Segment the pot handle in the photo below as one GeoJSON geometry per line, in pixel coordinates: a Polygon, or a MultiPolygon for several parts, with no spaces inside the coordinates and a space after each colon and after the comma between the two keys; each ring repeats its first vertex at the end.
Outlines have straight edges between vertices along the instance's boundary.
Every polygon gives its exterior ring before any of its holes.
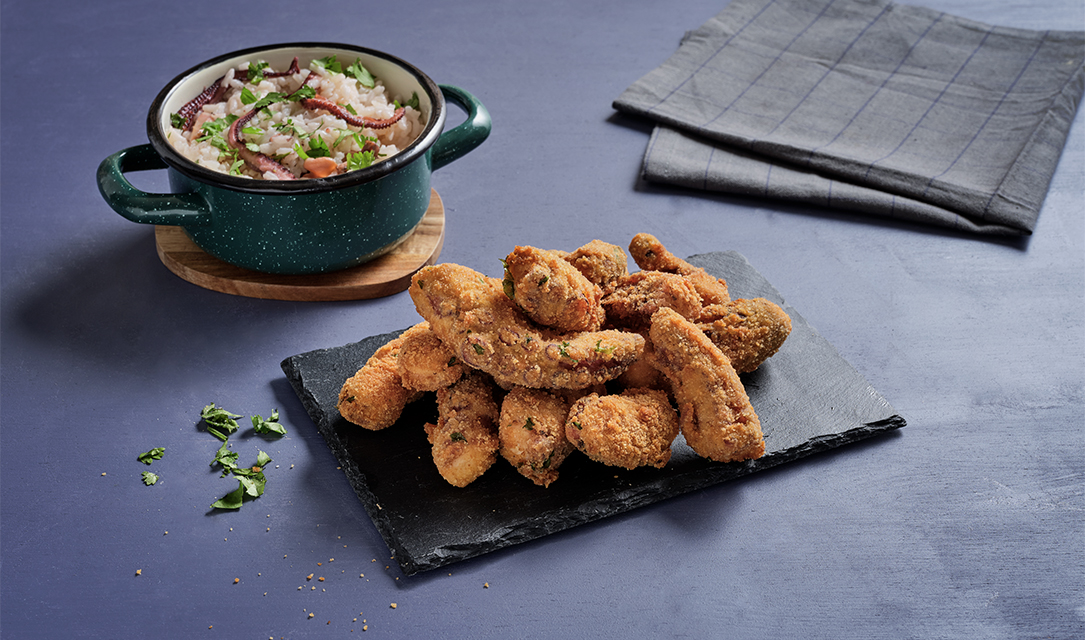
{"type": "Polygon", "coordinates": [[[97,180],[100,192],[109,206],[130,221],[147,224],[182,226],[199,226],[211,224],[211,211],[202,197],[195,193],[169,194],[151,194],[136,188],[122,175],[127,172],[166,169],[167,165],[149,143],[124,149],[106,158],[98,167],[97,180]]]}
{"type": "Polygon", "coordinates": [[[485,106],[472,95],[463,89],[449,85],[438,85],[446,99],[457,103],[467,111],[467,120],[459,125],[443,133],[433,146],[432,159],[432,169],[436,170],[465,155],[480,145],[489,136],[491,129],[491,117],[485,106]]]}

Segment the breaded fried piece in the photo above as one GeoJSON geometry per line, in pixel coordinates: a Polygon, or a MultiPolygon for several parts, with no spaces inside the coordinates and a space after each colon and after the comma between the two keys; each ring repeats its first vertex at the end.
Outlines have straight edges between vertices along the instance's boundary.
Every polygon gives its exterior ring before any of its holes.
{"type": "Polygon", "coordinates": [[[791,320],[781,307],[764,298],[737,299],[726,305],[712,305],[703,309],[697,325],[706,335],[729,359],[737,372],[742,373],[754,371],[768,358],[775,354],[787,339],[791,330],[791,320]]]}
{"type": "Polygon", "coordinates": [[[669,381],[663,373],[657,369],[652,360],[651,353],[653,349],[650,339],[646,339],[644,350],[641,357],[627,368],[615,381],[624,389],[639,388],[664,390],[669,393],[671,388],[669,381]]]}
{"type": "Polygon", "coordinates": [[[409,293],[418,311],[444,343],[468,366],[487,372],[504,388],[516,387],[577,389],[608,381],[620,375],[641,353],[645,339],[637,334],[613,330],[565,334],[538,328],[531,323],[502,291],[501,282],[464,266],[446,263],[422,268],[413,276],[409,293]]]}
{"type": "Polygon", "coordinates": [[[613,281],[628,273],[628,259],[621,247],[596,239],[570,253],[562,253],[563,259],[570,263],[590,281],[600,286],[605,292],[613,281]]]}
{"type": "Polygon", "coordinates": [[[421,391],[434,391],[451,385],[463,375],[466,369],[451,349],[444,345],[430,327],[428,322],[423,321],[404,332],[397,364],[397,369],[403,386],[409,389],[421,391]]]}
{"type": "Polygon", "coordinates": [[[440,475],[453,486],[464,487],[482,475],[495,462],[499,444],[497,429],[499,409],[494,399],[494,385],[482,373],[472,372],[451,386],[437,391],[438,415],[438,424],[425,424],[425,430],[432,449],[433,458],[440,475]]]}
{"type": "Polygon", "coordinates": [[[565,435],[565,422],[570,407],[563,399],[544,390],[516,387],[506,395],[501,405],[499,429],[500,453],[519,473],[540,486],[547,487],[557,479],[560,465],[573,449],[565,435]]]}
{"type": "Polygon", "coordinates": [[[635,235],[630,245],[630,253],[639,267],[644,270],[653,270],[680,274],[690,279],[701,298],[702,305],[724,304],[730,301],[726,282],[709,274],[702,268],[694,266],[669,252],[658,239],[646,232],[635,235]]]}
{"type": "Polygon", "coordinates": [[[505,259],[506,276],[504,281],[505,293],[514,300],[527,316],[541,325],[564,331],[576,332],[598,330],[602,325],[604,314],[600,301],[602,290],[556,252],[544,250],[529,246],[517,246],[505,259]]]}
{"type": "Polygon", "coordinates": [[[601,302],[605,312],[608,326],[640,331],[645,330],[650,326],[652,314],[660,308],[665,307],[673,308],[686,318],[697,319],[701,313],[701,299],[691,281],[680,275],[658,271],[639,271],[617,279],[601,302]]]}
{"type": "Polygon", "coordinates": [[[414,393],[402,386],[397,364],[398,355],[404,339],[400,335],[379,348],[358,372],[344,383],[339,394],[337,406],[341,416],[348,421],[369,430],[380,430],[393,425],[399,418],[406,404],[414,398],[414,393]]]}
{"type": "Polygon", "coordinates": [[[699,455],[720,462],[738,461],[758,458],[764,454],[765,445],[759,421],[736,371],[728,359],[697,326],[671,309],[662,308],[653,316],[650,337],[654,350],[651,357],[656,366],[671,380],[679,409],[681,431],[690,447],[699,455]]]}
{"type": "Polygon", "coordinates": [[[604,395],[592,394],[580,399],[572,406],[565,424],[566,436],[573,445],[593,460],[603,464],[631,469],[643,466],[663,467],[670,460],[672,443],[679,433],[678,416],[663,391],[648,389],[628,389],[617,395],[604,395]]]}

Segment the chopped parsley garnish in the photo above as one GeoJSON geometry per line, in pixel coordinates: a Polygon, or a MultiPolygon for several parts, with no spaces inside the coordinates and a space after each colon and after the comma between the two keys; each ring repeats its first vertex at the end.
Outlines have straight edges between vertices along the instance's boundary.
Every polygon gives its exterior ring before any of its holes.
{"type": "Polygon", "coordinates": [[[140,454],[137,458],[138,461],[143,463],[146,465],[150,465],[154,460],[158,460],[162,458],[165,449],[161,446],[140,454]]]}
{"type": "Polygon", "coordinates": [[[597,341],[597,342],[594,348],[595,353],[600,353],[609,355],[613,353],[616,347],[607,347],[605,348],[601,347],[601,339],[597,341]]]}
{"type": "Polygon", "coordinates": [[[446,366],[450,367],[455,365],[458,361],[457,356],[453,355],[449,360],[446,366]]]}
{"type": "Polygon", "coordinates": [[[315,136],[309,139],[309,145],[308,156],[314,158],[331,156],[331,152],[325,141],[321,138],[315,136]]]}
{"type": "Polygon", "coordinates": [[[366,168],[371,166],[375,159],[375,151],[361,151],[354,153],[349,153],[346,157],[348,168],[350,171],[366,168]]]}
{"type": "Polygon", "coordinates": [[[346,75],[353,77],[357,80],[360,85],[368,89],[375,87],[375,79],[372,75],[362,64],[360,59],[356,59],[356,61],[347,68],[346,75]]]}
{"type": "Polygon", "coordinates": [[[324,58],[313,60],[312,63],[328,71],[336,73],[343,73],[341,62],[337,61],[335,54],[324,58]]]}
{"type": "Polygon", "coordinates": [[[249,83],[257,83],[264,80],[263,70],[269,67],[269,63],[265,61],[258,61],[260,62],[250,63],[247,70],[247,78],[249,83]]]}
{"type": "Polygon", "coordinates": [[[178,113],[170,113],[170,122],[172,127],[180,129],[184,127],[187,121],[187,119],[182,116],[178,113]]]}
{"type": "Polygon", "coordinates": [[[576,421],[573,421],[572,423],[578,430],[582,430],[582,426],[580,422],[576,421]]]}
{"type": "Polygon", "coordinates": [[[529,416],[526,420],[524,425],[522,427],[528,430],[534,430],[534,423],[532,417],[529,416]]]}
{"type": "Polygon", "coordinates": [[[158,481],[159,477],[155,474],[151,472],[146,471],[141,474],[143,483],[147,486],[150,486],[154,484],[158,481]]]}
{"type": "Polygon", "coordinates": [[[485,350],[481,345],[477,344],[473,344],[473,347],[477,355],[482,355],[485,353],[485,350]]]}
{"type": "Polygon", "coordinates": [[[255,103],[260,99],[246,86],[242,88],[240,96],[240,100],[242,104],[249,105],[255,103]]]}
{"type": "Polygon", "coordinates": [[[459,441],[462,442],[466,442],[466,438],[462,433],[458,432],[451,432],[450,437],[451,441],[455,442],[459,441]]]}

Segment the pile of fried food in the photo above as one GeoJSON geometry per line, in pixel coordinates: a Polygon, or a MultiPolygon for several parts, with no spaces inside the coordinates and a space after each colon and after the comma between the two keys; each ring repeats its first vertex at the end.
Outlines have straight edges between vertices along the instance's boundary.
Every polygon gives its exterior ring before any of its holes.
{"type": "Polygon", "coordinates": [[[754,370],[779,350],[791,331],[791,320],[779,306],[763,298],[731,300],[725,281],[671,254],[655,237],[642,233],[634,237],[628,249],[640,271],[628,272],[626,255],[620,247],[596,239],[571,253],[519,245],[506,257],[503,281],[453,263],[426,266],[414,275],[408,292],[423,320],[383,346],[342,387],[337,406],[344,419],[369,430],[380,430],[396,424],[405,406],[428,392],[436,392],[439,420],[425,426],[437,470],[448,483],[462,488],[481,476],[501,456],[537,485],[546,487],[556,480],[562,462],[577,449],[598,463],[631,469],[643,466],[665,467],[678,432],[698,455],[723,463],[762,457],[765,447],[760,424],[738,374],[754,370]]]}

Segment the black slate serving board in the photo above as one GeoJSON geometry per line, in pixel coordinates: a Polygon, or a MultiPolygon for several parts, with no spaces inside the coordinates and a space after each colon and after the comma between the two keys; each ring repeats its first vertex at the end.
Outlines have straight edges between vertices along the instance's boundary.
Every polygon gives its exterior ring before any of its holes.
{"type": "Polygon", "coordinates": [[[559,479],[548,488],[537,487],[500,459],[487,473],[466,488],[454,488],[441,478],[433,463],[422,424],[437,420],[433,393],[408,406],[397,425],[378,432],[365,431],[342,420],[336,408],[339,390],[376,349],[399,333],[379,335],[339,347],[308,352],[285,359],[281,367],[405,574],[433,569],[650,504],[904,426],[906,421],[821,337],[739,253],[725,252],[694,256],[688,261],[727,281],[733,298],[764,297],[781,305],[792,319],[793,331],[780,351],[754,372],[741,377],[760,419],[766,442],[766,454],[758,460],[736,463],[717,463],[698,457],[679,436],[672,448],[672,459],[664,469],[644,468],[631,471],[597,464],[574,452],[562,465],[559,479]]]}

